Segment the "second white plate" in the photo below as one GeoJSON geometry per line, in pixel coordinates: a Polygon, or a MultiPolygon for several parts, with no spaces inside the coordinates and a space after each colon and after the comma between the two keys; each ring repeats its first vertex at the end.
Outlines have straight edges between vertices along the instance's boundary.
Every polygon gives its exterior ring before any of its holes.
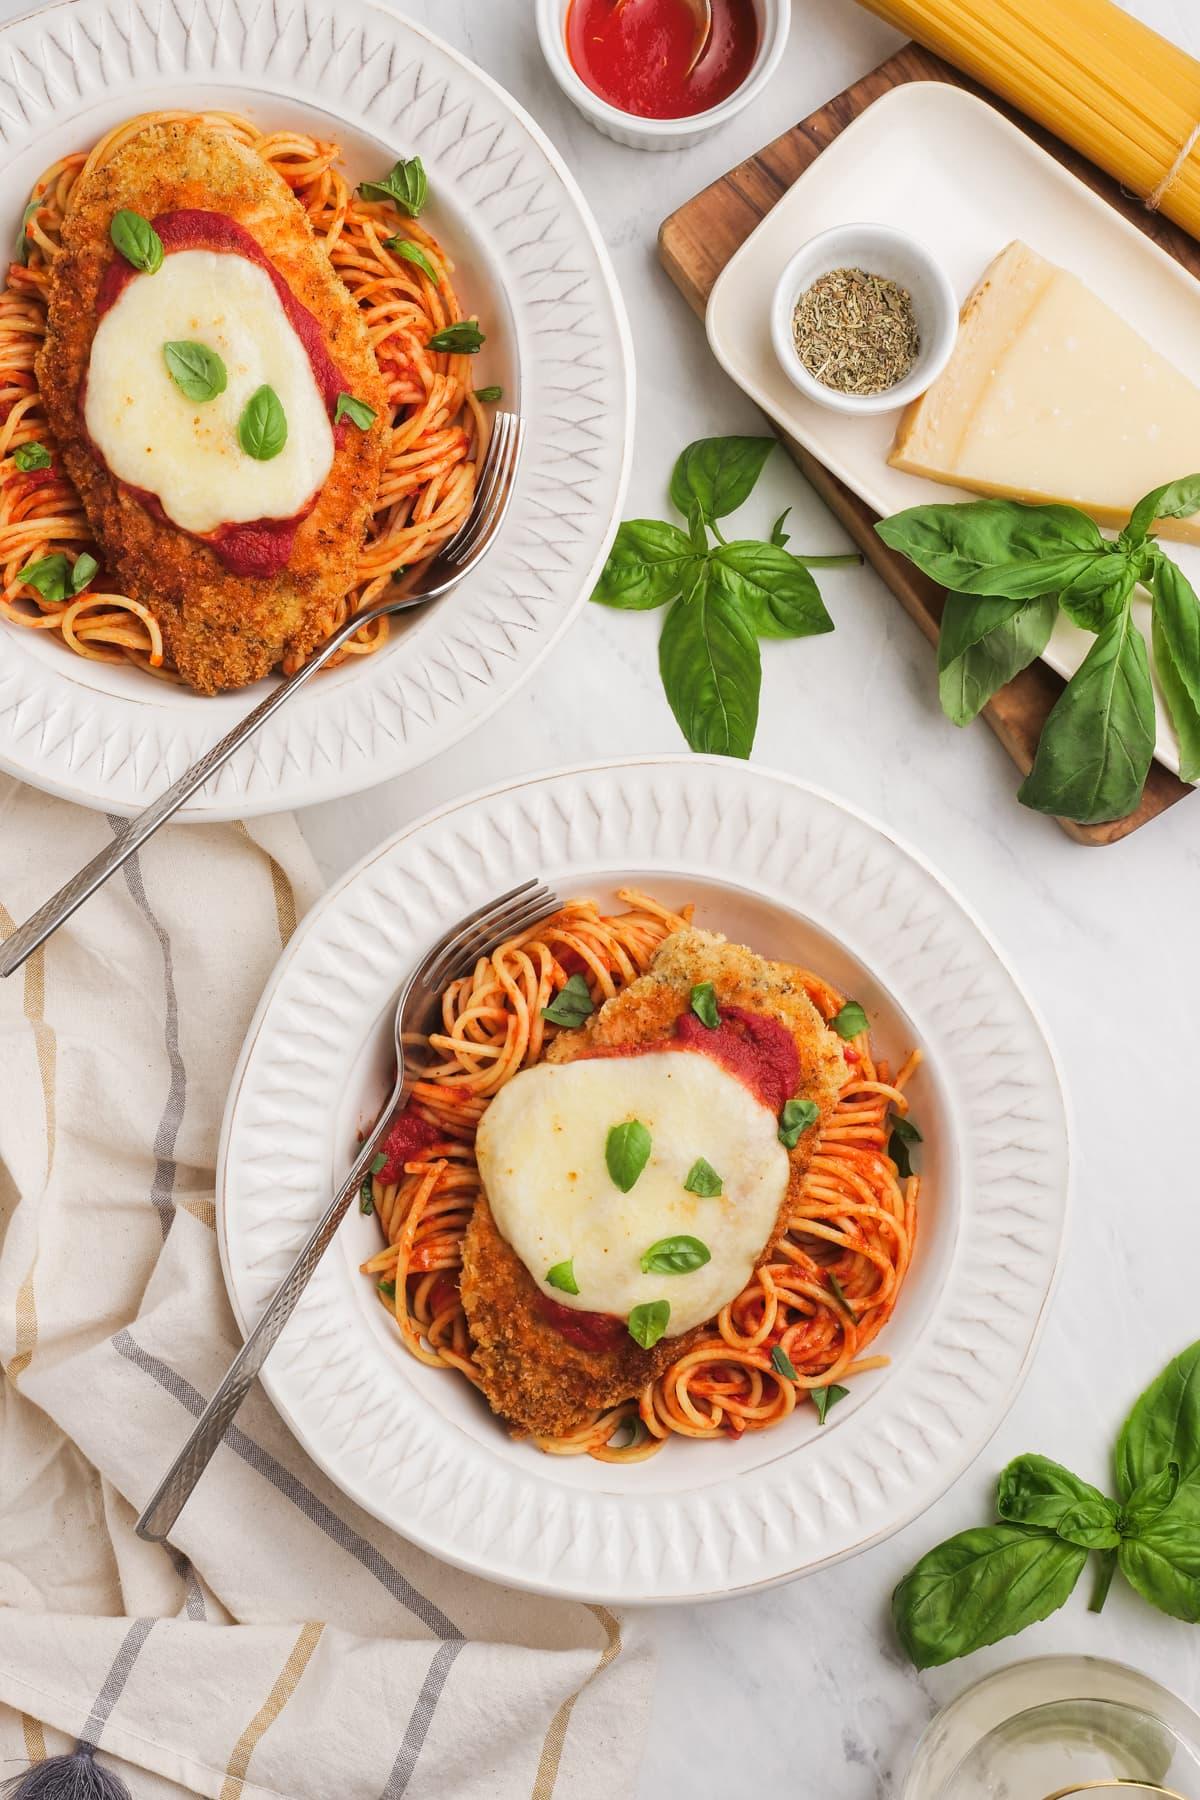
{"type": "MultiPolygon", "coordinates": [[[[786,379],[771,349],[769,302],[780,273],[801,242],[834,225],[871,219],[918,235],[941,261],[962,303],[994,256],[1016,237],[1078,276],[1190,379],[1200,385],[1200,282],[993,108],[960,88],[932,81],[899,87],[880,98],[834,140],[779,201],[723,271],[710,297],[706,327],[713,352],[731,377],[782,427],[882,516],[915,505],[976,496],[893,469],[886,463],[898,415],[841,416],[807,399],[786,379]]],[[[1093,639],[1061,617],[1044,658],[1062,676],[1075,672],[1093,639]]],[[[1178,743],[1156,686],[1158,760],[1174,770],[1179,768],[1178,743]]],[[[1170,553],[1200,590],[1200,547],[1171,544],[1170,553]]],[[[1148,638],[1149,605],[1138,600],[1134,613],[1148,638]]]]}

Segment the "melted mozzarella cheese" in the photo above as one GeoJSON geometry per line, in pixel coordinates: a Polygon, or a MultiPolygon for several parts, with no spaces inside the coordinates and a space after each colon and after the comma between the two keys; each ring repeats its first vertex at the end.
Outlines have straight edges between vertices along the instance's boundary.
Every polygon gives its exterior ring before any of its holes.
{"type": "Polygon", "coordinates": [[[627,1317],[638,1304],[667,1299],[671,1309],[666,1335],[675,1336],[710,1318],[742,1289],[773,1230],[789,1179],[789,1159],[778,1139],[777,1116],[729,1072],[704,1054],[669,1051],[538,1065],[517,1075],[494,1097],[479,1126],[476,1155],[497,1227],[547,1296],[566,1307],[627,1317]],[[644,1123],[652,1138],[651,1158],[631,1190],[623,1194],[607,1172],[605,1149],[609,1128],[635,1118],[644,1123]],[[680,1234],[695,1236],[712,1252],[710,1262],[687,1274],[644,1274],[639,1259],[657,1240],[680,1234]],[[723,1179],[723,1195],[707,1199],[685,1190],[687,1174],[702,1156],[723,1179]],[[548,1269],[570,1258],[579,1291],[574,1297],[546,1283],[548,1269]]]}
{"type": "Polygon", "coordinates": [[[167,255],[157,273],[135,275],[101,319],[91,345],[84,422],[112,474],[155,495],[172,522],[193,533],[205,534],[224,524],[293,517],[303,509],[329,474],[335,444],[327,409],[306,352],[266,271],[240,254],[191,249],[167,255]],[[167,341],[196,341],[219,354],[227,370],[227,389],[211,401],[188,401],[170,377],[162,350],[167,341]],[[264,384],[275,389],[288,422],[285,448],[269,461],[258,461],[241,450],[237,423],[250,396],[264,384]]]}

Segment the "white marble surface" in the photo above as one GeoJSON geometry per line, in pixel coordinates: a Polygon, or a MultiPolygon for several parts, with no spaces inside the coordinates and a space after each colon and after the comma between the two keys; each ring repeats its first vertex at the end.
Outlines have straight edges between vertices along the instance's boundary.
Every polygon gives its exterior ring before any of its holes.
{"type": "MultiPolygon", "coordinates": [[[[916,1676],[898,1654],[887,1625],[887,1598],[897,1578],[932,1542],[988,1516],[990,1483],[1007,1456],[1037,1448],[1101,1482],[1124,1407],[1170,1356],[1199,1334],[1200,1200],[1188,1065],[1197,1048],[1200,978],[1195,925],[1200,884],[1200,799],[1183,804],[1118,848],[1086,851],[1015,802],[1015,769],[984,726],[958,733],[938,712],[930,650],[874,575],[856,570],[828,574],[823,586],[838,629],[814,643],[766,645],[763,712],[754,759],[831,787],[919,846],[980,912],[1025,979],[1060,1054],[1075,1118],[1075,1211],[1058,1299],[1030,1380],[988,1452],[925,1519],[868,1555],[799,1584],[741,1601],[653,1615],[661,1667],[640,1792],[645,1800],[686,1793],[696,1800],[745,1792],[861,1800],[893,1794],[919,1731],[937,1706],[979,1675],[1018,1656],[1071,1648],[1130,1660],[1200,1702],[1200,1635],[1117,1591],[1100,1620],[1087,1614],[1085,1594],[1026,1637],[929,1676],[916,1676]]],[[[657,513],[676,452],[693,437],[761,428],[753,410],[710,361],[701,330],[655,261],[655,230],[668,211],[880,60],[898,40],[849,0],[798,0],[789,53],[762,105],[697,150],[655,157],[618,147],[595,133],[558,93],[539,58],[530,0],[404,0],[403,8],[480,62],[526,105],[568,157],[609,242],[628,306],[638,358],[639,425],[628,513],[657,513]]],[[[311,810],[302,822],[327,874],[332,878],[399,825],[468,790],[536,767],[681,746],[656,676],[657,619],[588,608],[527,690],[438,764],[358,798],[311,810]]],[[[842,535],[780,453],[746,514],[755,529],[791,503],[797,548],[834,549],[842,535]]],[[[1193,0],[1138,0],[1134,10],[1200,55],[1200,11],[1193,0]]]]}

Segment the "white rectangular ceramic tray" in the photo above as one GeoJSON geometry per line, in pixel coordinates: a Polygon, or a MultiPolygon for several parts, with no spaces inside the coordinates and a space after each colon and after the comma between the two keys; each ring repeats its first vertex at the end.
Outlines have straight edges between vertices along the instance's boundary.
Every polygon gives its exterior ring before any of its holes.
{"type": "MultiPolygon", "coordinates": [[[[897,226],[923,239],[941,261],[962,303],[993,256],[1015,237],[1077,275],[1189,378],[1200,385],[1200,282],[994,109],[961,89],[939,82],[917,82],[890,91],[850,124],[795,182],[721,273],[710,297],[706,320],[710,344],[721,365],[767,414],[882,516],[918,504],[972,496],[889,467],[887,460],[898,414],[848,417],[809,401],[786,379],[773,355],[769,330],[770,299],[784,265],[805,240],[833,225],[867,220],[897,226]]],[[[1093,639],[1061,619],[1044,656],[1064,676],[1076,669],[1093,639]]],[[[1158,760],[1178,771],[1178,744],[1156,688],[1158,760]]],[[[1200,592],[1200,547],[1172,544],[1170,550],[1200,592]]],[[[1137,618],[1148,636],[1150,606],[1139,599],[1137,618]]]]}

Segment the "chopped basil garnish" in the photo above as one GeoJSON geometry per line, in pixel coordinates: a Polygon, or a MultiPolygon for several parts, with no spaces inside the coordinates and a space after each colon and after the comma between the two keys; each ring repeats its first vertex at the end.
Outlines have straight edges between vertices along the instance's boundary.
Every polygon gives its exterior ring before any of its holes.
{"type": "Polygon", "coordinates": [[[440,281],[439,273],[424,250],[416,243],[397,235],[384,241],[383,248],[395,254],[416,266],[437,286],[440,281]]]}
{"type": "Polygon", "coordinates": [[[786,1102],[780,1114],[778,1136],[781,1143],[788,1149],[795,1148],[801,1133],[815,1123],[819,1115],[819,1108],[812,1100],[793,1098],[786,1102]]]}
{"type": "Polygon", "coordinates": [[[395,1300],[396,1287],[394,1281],[382,1280],[377,1285],[377,1290],[379,1294],[391,1300],[395,1300]]]}
{"type": "Polygon", "coordinates": [[[893,1113],[890,1120],[892,1129],[888,1145],[888,1154],[894,1163],[901,1178],[906,1179],[913,1174],[909,1146],[923,1141],[920,1131],[909,1118],[893,1113]]]}
{"type": "Polygon", "coordinates": [[[849,1040],[868,1029],[868,1021],[866,1013],[860,1004],[854,1001],[847,1001],[830,1022],[833,1028],[842,1039],[849,1040]]]}
{"type": "Polygon", "coordinates": [[[797,1374],[793,1364],[781,1345],[776,1344],[771,1350],[771,1363],[776,1372],[787,1379],[793,1381],[797,1380],[797,1374]]]}
{"type": "Polygon", "coordinates": [[[670,1315],[670,1305],[665,1299],[637,1305],[629,1315],[628,1328],[630,1336],[644,1349],[651,1349],[664,1334],[670,1315]]]}
{"type": "Polygon", "coordinates": [[[51,455],[44,445],[36,441],[19,445],[13,452],[14,461],[18,469],[25,473],[51,467],[51,455]]]}
{"type": "Polygon", "coordinates": [[[595,1007],[590,995],[585,977],[577,972],[570,976],[562,989],[541,1011],[541,1016],[553,1024],[570,1028],[578,1027],[594,1012],[595,1007]]]}
{"type": "Polygon", "coordinates": [[[244,452],[256,460],[264,461],[271,460],[283,450],[287,440],[287,423],[284,410],[277,394],[269,385],[262,385],[255,391],[247,402],[238,423],[237,432],[239,443],[244,452]]]}
{"type": "Polygon", "coordinates": [[[699,1156],[693,1164],[684,1182],[685,1190],[703,1197],[720,1197],[723,1192],[723,1179],[705,1158],[699,1156]]]}
{"type": "Polygon", "coordinates": [[[23,211],[16,247],[16,259],[23,265],[28,265],[31,248],[31,244],[27,232],[27,227],[40,209],[43,203],[43,197],[35,197],[30,199],[23,211]]]}
{"type": "Polygon", "coordinates": [[[811,1389],[809,1392],[818,1413],[819,1423],[824,1425],[828,1409],[847,1396],[849,1390],[843,1386],[835,1384],[828,1387],[811,1389]]]}
{"type": "Polygon", "coordinates": [[[554,1265],[548,1270],[545,1278],[548,1285],[572,1295],[578,1295],[580,1291],[573,1269],[573,1257],[554,1265]]]}
{"type": "Polygon", "coordinates": [[[447,326],[433,334],[428,341],[428,347],[433,350],[455,354],[475,354],[480,350],[486,340],[478,325],[472,322],[459,322],[447,326]]]}
{"type": "Polygon", "coordinates": [[[227,382],[226,366],[220,356],[203,344],[188,339],[164,342],[163,353],[168,372],[175,384],[188,400],[199,403],[211,401],[226,390],[227,382]]]}
{"type": "Polygon", "coordinates": [[[839,1280],[835,1274],[828,1272],[827,1277],[829,1286],[839,1306],[853,1322],[857,1323],[858,1316],[847,1297],[839,1280]]]}
{"type": "Polygon", "coordinates": [[[345,392],[340,392],[337,398],[334,417],[334,425],[338,424],[346,417],[361,431],[367,431],[377,417],[376,411],[366,403],[345,392]]]}
{"type": "Polygon", "coordinates": [[[135,211],[122,208],[114,214],[110,226],[110,237],[117,251],[134,267],[142,272],[155,273],[162,265],[164,254],[162,242],[150,221],[135,211]]]}
{"type": "Polygon", "coordinates": [[[605,1154],[608,1171],[615,1185],[623,1192],[630,1192],[649,1161],[652,1145],[651,1135],[643,1123],[636,1119],[611,1128],[607,1134],[605,1154]]]}
{"type": "Polygon", "coordinates": [[[390,201],[403,213],[411,217],[418,217],[426,203],[428,192],[428,178],[420,157],[398,160],[388,174],[380,181],[366,181],[359,185],[359,196],[369,201],[390,201]]]}
{"type": "Polygon", "coordinates": [[[706,1245],[696,1237],[684,1234],[667,1237],[654,1243],[641,1257],[640,1266],[643,1273],[670,1274],[686,1274],[703,1266],[711,1260],[711,1253],[706,1245]]]}
{"type": "Polygon", "coordinates": [[[499,385],[491,385],[474,390],[474,397],[482,403],[499,403],[503,398],[503,388],[499,385]]]}
{"type": "Polygon", "coordinates": [[[360,1213],[364,1215],[370,1215],[375,1212],[371,1177],[368,1176],[363,1182],[360,1189],[360,1213]]]}
{"type": "Polygon", "coordinates": [[[45,601],[62,602],[79,594],[95,575],[98,565],[95,558],[86,553],[80,554],[73,567],[65,553],[56,552],[27,566],[19,572],[18,579],[35,589],[45,601]]]}
{"type": "Polygon", "coordinates": [[[386,1153],[381,1151],[376,1154],[369,1167],[369,1173],[373,1176],[379,1174],[385,1166],[387,1159],[386,1153]]]}
{"type": "Polygon", "coordinates": [[[691,990],[690,1001],[691,1010],[701,1022],[710,1029],[717,1029],[720,1023],[720,1018],[713,982],[705,982],[694,985],[691,990]]]}

